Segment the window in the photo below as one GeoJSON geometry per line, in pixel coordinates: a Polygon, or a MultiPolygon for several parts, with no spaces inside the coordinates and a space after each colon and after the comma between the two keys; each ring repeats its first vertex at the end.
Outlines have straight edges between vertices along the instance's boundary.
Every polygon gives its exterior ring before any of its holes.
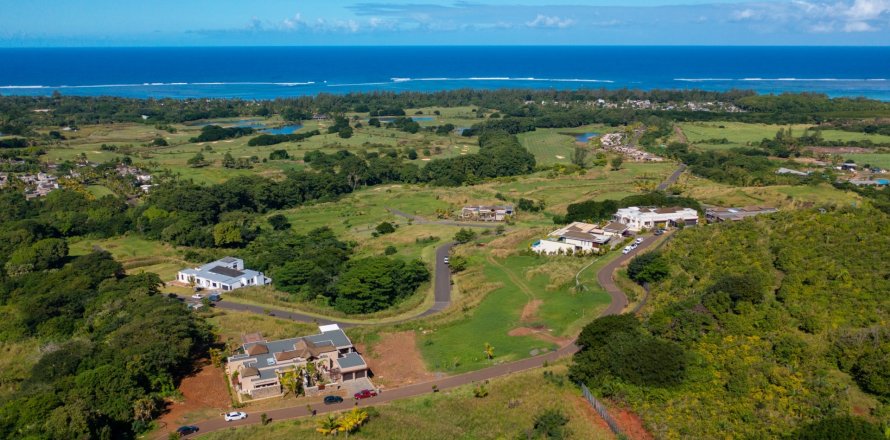
{"type": "Polygon", "coordinates": [[[215,283],[212,283],[212,287],[216,288],[217,287],[217,283],[213,282],[215,283]]]}

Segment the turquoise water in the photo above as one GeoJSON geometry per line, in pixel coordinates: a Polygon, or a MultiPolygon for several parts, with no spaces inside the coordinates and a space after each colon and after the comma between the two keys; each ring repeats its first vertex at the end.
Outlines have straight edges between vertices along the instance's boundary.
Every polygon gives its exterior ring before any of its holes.
{"type": "Polygon", "coordinates": [[[303,127],[301,124],[294,124],[290,125],[286,125],[281,127],[273,128],[262,130],[264,133],[276,135],[288,134],[292,134],[297,131],[303,127]]]}
{"type": "Polygon", "coordinates": [[[685,46],[421,46],[377,47],[293,47],[71,48],[38,48],[0,49],[0,95],[50,95],[55,91],[68,95],[137,97],[274,99],[279,97],[360,92],[433,92],[443,90],[516,88],[558,90],[588,88],[627,89],[698,89],[711,90],[750,89],[761,93],[814,92],[835,96],[862,96],[890,101],[890,47],[685,46]]]}
{"type": "Polygon", "coordinates": [[[591,139],[595,137],[599,136],[599,133],[591,132],[587,132],[589,133],[585,133],[575,136],[575,138],[577,142],[586,143],[591,139]]]}

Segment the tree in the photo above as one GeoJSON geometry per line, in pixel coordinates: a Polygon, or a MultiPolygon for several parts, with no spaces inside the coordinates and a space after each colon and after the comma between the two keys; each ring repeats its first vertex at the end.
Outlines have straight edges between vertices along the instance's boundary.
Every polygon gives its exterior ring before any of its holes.
{"type": "Polygon", "coordinates": [[[385,248],[384,253],[384,254],[388,256],[396,254],[398,251],[398,250],[395,246],[391,245],[389,245],[385,248]]]}
{"type": "Polygon", "coordinates": [[[209,163],[205,161],[204,155],[200,151],[191,158],[186,161],[188,165],[193,168],[198,168],[207,166],[209,163]]]}
{"type": "Polygon", "coordinates": [[[470,229],[461,228],[454,236],[454,240],[459,243],[464,244],[469,242],[476,238],[477,234],[470,229]]]}
{"type": "Polygon", "coordinates": [[[379,224],[378,224],[375,229],[378,234],[383,235],[391,233],[394,233],[396,229],[395,228],[391,223],[387,222],[383,222],[379,224]]]}
{"type": "Polygon", "coordinates": [[[349,434],[357,431],[360,427],[366,423],[369,418],[368,412],[357,407],[355,407],[350,411],[341,415],[338,421],[339,429],[342,431],[347,433],[347,439],[349,434]]]}
{"type": "Polygon", "coordinates": [[[227,152],[224,156],[221,163],[224,168],[235,168],[237,167],[237,163],[234,158],[231,154],[227,152]]]}
{"type": "Polygon", "coordinates": [[[285,160],[290,159],[289,152],[288,154],[287,150],[279,149],[281,150],[275,150],[271,152],[269,156],[269,160],[285,160]]]}
{"type": "Polygon", "coordinates": [[[628,265],[627,272],[629,278],[639,283],[648,283],[660,281],[669,275],[669,268],[666,261],[660,253],[656,252],[649,252],[635,257],[628,265]]]}
{"type": "Polygon", "coordinates": [[[457,273],[462,271],[466,269],[468,265],[468,261],[466,257],[459,255],[455,255],[450,258],[449,263],[449,267],[452,273],[457,273]]]}
{"type": "Polygon", "coordinates": [[[239,247],[245,245],[246,241],[242,231],[242,227],[237,221],[225,221],[214,226],[213,231],[214,245],[221,247],[239,247]]]}
{"type": "Polygon", "coordinates": [[[623,158],[619,156],[614,158],[610,161],[612,169],[614,171],[620,170],[623,163],[623,158]]]}
{"type": "Polygon", "coordinates": [[[490,361],[494,356],[494,347],[489,343],[487,341],[484,345],[484,353],[490,361]]]}
{"type": "Polygon", "coordinates": [[[589,153],[587,149],[583,147],[575,147],[571,160],[572,164],[573,164],[583,169],[586,167],[586,159],[589,153]]]}
{"type": "Polygon", "coordinates": [[[798,440],[885,440],[886,438],[884,434],[878,426],[864,419],[857,417],[845,415],[845,416],[830,417],[805,425],[796,431],[793,437],[798,440]]]}
{"type": "Polygon", "coordinates": [[[410,149],[407,154],[408,159],[411,160],[416,160],[418,157],[417,151],[413,149],[410,149]]]}
{"type": "Polygon", "coordinates": [[[338,136],[341,138],[346,139],[351,138],[353,134],[353,128],[347,125],[347,126],[340,128],[338,132],[338,136]]]}
{"type": "Polygon", "coordinates": [[[316,422],[317,426],[316,431],[326,436],[329,435],[335,435],[340,429],[340,425],[339,420],[335,415],[329,414],[325,417],[320,419],[316,422]]]}
{"type": "Polygon", "coordinates": [[[275,214],[270,216],[267,220],[274,230],[278,231],[282,230],[286,230],[291,228],[291,224],[285,216],[281,214],[275,214]]]}

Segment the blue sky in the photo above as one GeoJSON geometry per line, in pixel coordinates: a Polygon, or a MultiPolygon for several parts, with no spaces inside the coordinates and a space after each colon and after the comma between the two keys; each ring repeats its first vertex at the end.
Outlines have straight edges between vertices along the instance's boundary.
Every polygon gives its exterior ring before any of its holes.
{"type": "Polygon", "coordinates": [[[548,4],[524,0],[429,1],[425,0],[95,0],[0,0],[0,47],[63,46],[298,45],[483,45],[487,44],[630,45],[890,45],[890,0],[763,0],[759,1],[719,0],[624,0],[562,0],[548,4]]]}

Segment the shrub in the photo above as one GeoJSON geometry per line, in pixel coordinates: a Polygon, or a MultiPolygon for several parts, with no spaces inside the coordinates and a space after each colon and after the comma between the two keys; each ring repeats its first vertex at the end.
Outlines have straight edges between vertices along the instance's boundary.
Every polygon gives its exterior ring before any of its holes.
{"type": "Polygon", "coordinates": [[[627,274],[633,280],[639,283],[648,283],[660,281],[669,275],[669,269],[666,261],[660,253],[656,252],[649,252],[635,257],[628,265],[627,274]]]}
{"type": "Polygon", "coordinates": [[[878,426],[863,419],[851,416],[829,417],[801,427],[792,437],[797,440],[885,440],[886,438],[878,426]]]}
{"type": "Polygon", "coordinates": [[[383,222],[378,225],[377,225],[375,229],[376,231],[379,235],[383,235],[395,232],[395,228],[391,223],[387,222],[383,222]]]}
{"type": "Polygon", "coordinates": [[[396,247],[391,245],[390,245],[385,248],[384,253],[387,256],[396,254],[398,251],[396,247]]]}
{"type": "Polygon", "coordinates": [[[477,237],[477,233],[469,229],[462,228],[455,234],[454,239],[457,242],[463,244],[467,243],[471,241],[477,237]]]}

